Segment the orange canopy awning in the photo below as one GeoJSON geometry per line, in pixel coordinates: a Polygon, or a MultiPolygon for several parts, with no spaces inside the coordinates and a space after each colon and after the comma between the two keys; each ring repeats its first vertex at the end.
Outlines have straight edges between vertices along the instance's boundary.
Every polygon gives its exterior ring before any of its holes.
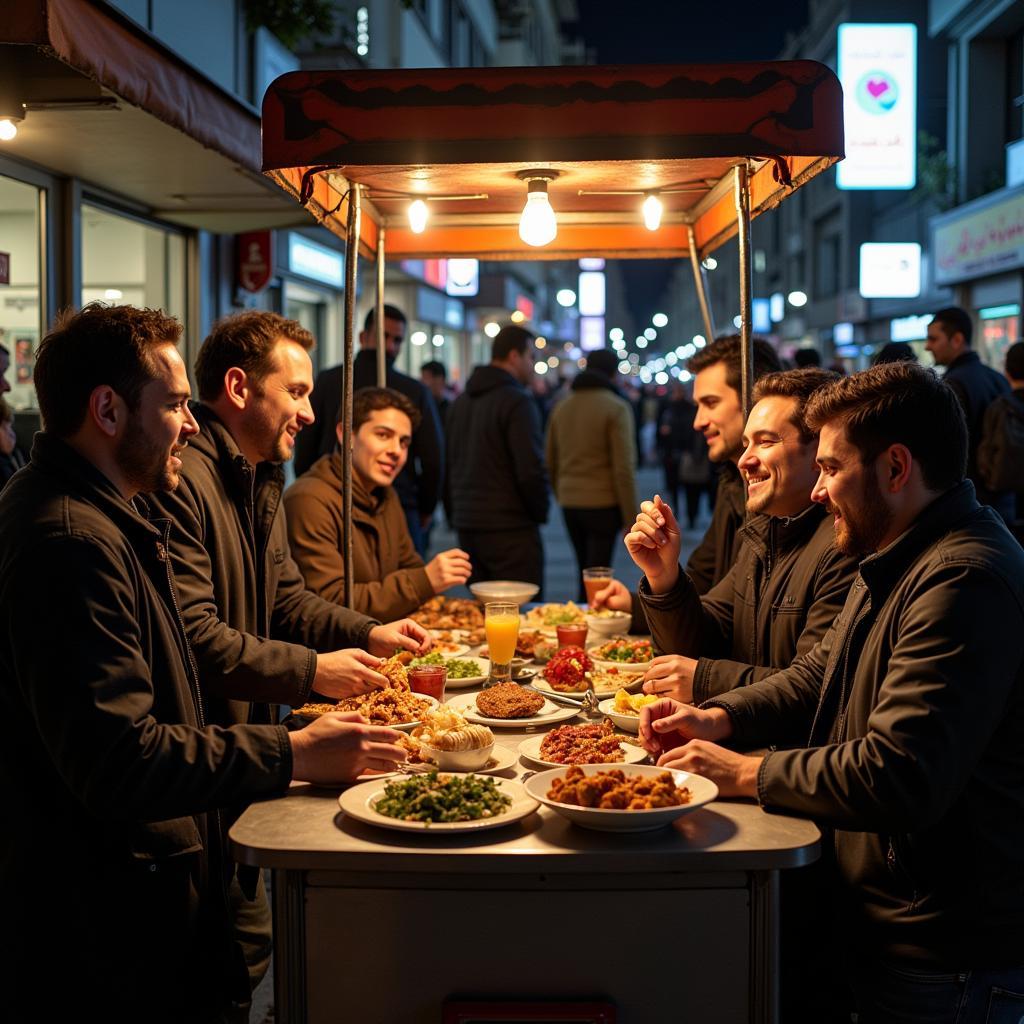
{"type": "Polygon", "coordinates": [[[830,69],[811,60],[723,65],[440,69],[296,72],[281,77],[269,88],[263,103],[263,171],[302,201],[328,227],[345,237],[348,189],[354,182],[363,187],[362,243],[369,252],[376,248],[377,226],[386,225],[389,259],[469,255],[487,259],[559,259],[595,254],[611,257],[667,257],[687,255],[691,226],[702,256],[736,233],[737,216],[731,183],[734,166],[748,164],[752,217],[843,157],[842,93],[830,69]],[[538,249],[521,242],[517,225],[527,194],[520,173],[537,167],[557,172],[548,193],[558,221],[557,238],[538,249]],[[658,192],[665,210],[660,229],[648,232],[639,213],[644,192],[658,192]],[[411,197],[425,198],[432,213],[425,233],[413,234],[405,214],[411,197]]]}

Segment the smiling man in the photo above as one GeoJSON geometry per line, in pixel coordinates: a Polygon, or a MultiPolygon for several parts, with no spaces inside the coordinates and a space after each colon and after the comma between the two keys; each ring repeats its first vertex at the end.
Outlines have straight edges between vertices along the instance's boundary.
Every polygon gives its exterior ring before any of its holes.
{"type": "Polygon", "coordinates": [[[862,1023],[920,1020],[941,1024],[1017,1020],[1024,1004],[1024,611],[1024,554],[993,510],[979,505],[965,475],[968,445],[965,420],[955,393],[931,372],[909,362],[882,365],[833,383],[811,398],[806,420],[820,432],[818,463],[822,472],[813,494],[834,519],[837,547],[861,559],[859,573],[833,628],[792,666],[751,686],[714,697],[698,710],[665,698],[641,712],[640,735],[661,763],[709,776],[725,795],[756,798],[766,811],[809,816],[828,830],[838,878],[829,901],[848,947],[833,954],[849,971],[862,1023]],[[766,755],[746,756],[720,746],[722,740],[741,747],[772,747],[766,755]]]}
{"type": "Polygon", "coordinates": [[[755,401],[742,436],[743,450],[737,465],[748,488],[746,523],[740,529],[740,546],[736,561],[726,577],[702,597],[678,562],[682,537],[673,511],[657,497],[645,503],[624,541],[634,561],[645,573],[638,588],[655,645],[667,654],[655,658],[644,680],[644,691],[694,703],[767,677],[813,647],[824,635],[843,604],[856,571],[855,561],[835,549],[830,516],[810,498],[817,475],[818,436],[806,425],[805,408],[813,393],[839,377],[828,371],[810,368],[762,376],[755,389],[755,401]]]}
{"type": "MultiPolygon", "coordinates": [[[[354,571],[351,606],[356,610],[384,620],[405,616],[435,595],[466,581],[472,570],[468,555],[457,548],[439,553],[427,565],[414,549],[399,498],[392,485],[406,463],[420,413],[408,398],[393,389],[362,388],[353,397],[352,480],[353,548],[354,571]]],[[[292,553],[309,589],[328,601],[342,603],[346,573],[342,551],[344,534],[343,461],[340,448],[318,460],[284,495],[292,553]]],[[[341,422],[335,427],[339,446],[346,443],[341,422]]]]}

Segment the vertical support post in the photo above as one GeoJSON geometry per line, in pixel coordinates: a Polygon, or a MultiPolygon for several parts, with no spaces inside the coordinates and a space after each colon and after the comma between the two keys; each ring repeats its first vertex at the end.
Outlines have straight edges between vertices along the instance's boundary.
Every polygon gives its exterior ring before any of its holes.
{"type": "Polygon", "coordinates": [[[752,404],[753,376],[752,297],[752,270],[750,240],[750,225],[751,221],[748,165],[744,163],[734,168],[734,193],[738,230],[739,268],[739,289],[741,328],[741,395],[744,417],[748,415],[752,404]]]}
{"type": "Polygon", "coordinates": [[[354,570],[352,540],[352,418],[355,321],[355,303],[357,283],[361,204],[361,185],[351,182],[348,201],[346,247],[346,281],[344,302],[345,313],[343,371],[341,403],[344,441],[342,446],[343,466],[342,494],[344,511],[343,555],[345,569],[344,588],[344,605],[351,608],[354,570]]]}
{"type": "Polygon", "coordinates": [[[386,385],[386,360],[384,304],[385,272],[385,227],[383,221],[378,227],[378,241],[376,257],[376,295],[375,318],[377,353],[376,361],[377,373],[377,386],[383,389],[386,385]]]}
{"type": "Polygon", "coordinates": [[[705,332],[706,340],[709,343],[714,340],[715,334],[713,315],[707,291],[706,274],[701,264],[700,257],[697,247],[694,226],[690,223],[687,227],[688,233],[688,243],[696,290],[705,332]]]}

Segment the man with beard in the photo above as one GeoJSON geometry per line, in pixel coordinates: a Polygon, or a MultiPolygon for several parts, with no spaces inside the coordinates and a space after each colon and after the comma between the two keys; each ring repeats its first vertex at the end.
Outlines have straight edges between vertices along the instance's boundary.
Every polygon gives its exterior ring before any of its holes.
{"type": "MultiPolygon", "coordinates": [[[[724,795],[756,798],[766,811],[810,816],[829,832],[837,881],[831,902],[846,946],[834,955],[849,971],[861,1024],[909,1020],[965,1024],[1018,1019],[1024,1000],[1024,616],[1024,554],[993,509],[979,505],[967,479],[967,428],[957,396],[931,372],[912,363],[877,366],[823,388],[808,404],[807,422],[821,433],[817,461],[822,471],[813,495],[832,515],[839,549],[862,558],[857,579],[836,622],[819,644],[788,668],[756,684],[715,697],[698,709],[663,699],[641,713],[641,738],[662,764],[709,776],[724,795]],[[724,740],[739,747],[771,747],[765,755],[741,755],[720,745],[724,740]]],[[[656,519],[642,528],[656,544],[662,525],[656,519]]]]}
{"type": "MultiPolygon", "coordinates": [[[[275,704],[302,705],[313,692],[338,699],[388,683],[376,667],[399,646],[422,654],[431,645],[428,633],[409,619],[387,625],[324,600],[308,590],[290,553],[281,501],[284,475],[280,464],[292,457],[297,433],[314,419],[308,399],[312,388],[311,335],[300,324],[272,312],[248,311],[219,320],[201,348],[195,368],[201,400],[193,411],[202,431],[182,456],[181,487],[154,499],[172,522],[169,551],[179,588],[182,615],[198,665],[208,720],[224,725],[276,721],[275,704]]],[[[265,972],[270,957],[270,916],[258,871],[239,867],[240,896],[234,903],[239,935],[244,937],[254,987],[265,972]]]]}
{"type": "Polygon", "coordinates": [[[811,368],[766,375],[756,385],[738,466],[748,489],[746,523],[741,527],[738,557],[726,577],[702,597],[678,564],[682,535],[673,510],[658,497],[642,503],[635,528],[626,534],[625,545],[644,575],[638,588],[655,646],[666,653],[654,659],[644,678],[644,691],[696,703],[767,677],[809,650],[822,638],[843,605],[856,571],[856,561],[836,549],[831,521],[823,506],[810,500],[817,473],[818,438],[805,421],[805,408],[814,393],[838,377],[829,371],[811,368]],[[656,517],[665,543],[656,543],[642,528],[656,517]]]}
{"type": "Polygon", "coordinates": [[[189,380],[176,346],[182,328],[174,319],[154,310],[92,305],[58,320],[39,348],[34,378],[45,430],[36,435],[29,465],[0,496],[0,707],[10,727],[0,751],[0,792],[9,823],[0,837],[0,896],[5,916],[0,961],[7,1019],[15,1023],[88,1017],[120,1024],[142,1020],[170,1024],[248,1019],[240,1008],[249,1000],[249,978],[241,952],[230,938],[226,910],[232,871],[218,822],[223,809],[284,793],[291,779],[340,784],[369,767],[386,768],[403,759],[396,734],[339,714],[293,735],[277,725],[212,725],[191,660],[167,549],[168,522],[151,518],[140,492],[173,489],[198,426],[188,408],[189,380]]]}

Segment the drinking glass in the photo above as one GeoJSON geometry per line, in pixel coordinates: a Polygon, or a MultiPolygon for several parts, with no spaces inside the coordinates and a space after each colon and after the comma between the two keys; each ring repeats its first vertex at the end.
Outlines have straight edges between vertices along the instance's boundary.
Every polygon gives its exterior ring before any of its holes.
{"type": "Polygon", "coordinates": [[[577,624],[561,625],[556,626],[556,632],[559,649],[569,646],[585,647],[588,630],[586,622],[577,624]]]}
{"type": "Polygon", "coordinates": [[[407,676],[411,692],[433,696],[440,703],[444,703],[444,694],[447,675],[447,668],[442,665],[420,665],[410,667],[407,671],[407,676]]]}
{"type": "Polygon", "coordinates": [[[511,680],[511,663],[515,654],[520,622],[519,606],[515,603],[499,602],[485,603],[485,627],[490,659],[490,673],[485,685],[489,686],[511,680]]]}
{"type": "Polygon", "coordinates": [[[611,567],[590,567],[582,570],[582,576],[588,605],[593,611],[593,603],[596,593],[606,587],[613,580],[613,571],[611,567]]]}

